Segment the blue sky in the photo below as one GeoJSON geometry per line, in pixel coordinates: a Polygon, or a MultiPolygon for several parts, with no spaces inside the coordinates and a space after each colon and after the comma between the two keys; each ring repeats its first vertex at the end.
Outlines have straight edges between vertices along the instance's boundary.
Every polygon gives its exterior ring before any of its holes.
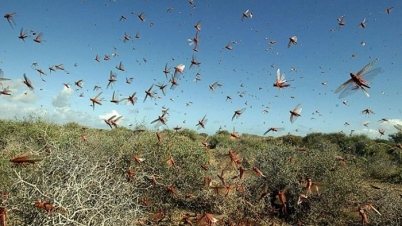
{"type": "Polygon", "coordinates": [[[15,24],[12,28],[5,17],[0,24],[0,67],[9,81],[3,81],[3,88],[10,86],[11,96],[0,96],[0,107],[4,109],[0,117],[5,118],[22,117],[34,114],[42,116],[53,122],[63,123],[74,121],[87,126],[109,129],[103,120],[115,114],[122,115],[121,126],[145,124],[151,129],[156,129],[149,123],[160,115],[163,106],[170,109],[167,128],[178,126],[197,130],[196,124],[205,114],[208,121],[206,128],[197,131],[212,134],[221,128],[231,131],[235,126],[238,133],[249,133],[261,135],[270,127],[284,128],[280,133],[268,135],[284,135],[288,133],[303,135],[312,132],[336,132],[343,131],[348,134],[351,130],[374,137],[379,137],[378,129],[384,129],[387,135],[397,132],[392,125],[402,122],[401,96],[402,68],[400,61],[402,30],[400,25],[402,2],[393,1],[196,1],[192,5],[187,1],[126,1],[122,0],[50,1],[17,1],[7,0],[0,3],[3,14],[17,12],[14,17],[15,24]],[[370,82],[369,99],[361,91],[340,100],[333,90],[350,78],[349,73],[358,71],[377,57],[379,62],[372,68],[382,67],[382,72],[370,82]],[[173,72],[174,67],[182,63],[186,65],[178,86],[172,91],[163,71],[166,62],[173,72]],[[147,99],[144,104],[145,91],[151,84],[168,83],[166,97],[159,91],[156,100],[147,99]],[[123,103],[116,105],[110,102],[114,90],[123,98],[137,92],[138,101],[134,106],[123,103]],[[278,67],[292,86],[280,90],[273,86],[278,67]],[[198,52],[193,51],[186,39],[193,38],[197,32],[194,25],[201,20],[198,52]],[[289,119],[291,110],[299,103],[303,109],[299,118],[292,124],[289,119]],[[103,99],[102,106],[97,105],[93,111],[89,98],[96,96],[100,92],[103,99]],[[110,71],[117,73],[117,81],[113,88],[106,89],[110,71]],[[22,82],[24,72],[36,87],[33,93],[22,82]],[[30,30],[43,34],[43,44],[36,43],[30,30]],[[62,71],[50,72],[48,67],[62,63],[67,73],[62,71]],[[231,121],[234,110],[248,108],[240,117],[231,121]],[[21,28],[28,31],[29,37],[23,42],[18,36],[21,28]],[[297,36],[299,42],[287,49],[288,41],[291,36],[297,36]],[[190,62],[193,54],[201,64],[190,69],[190,62]],[[222,86],[211,92],[208,86],[218,81],[222,86]],[[368,116],[359,113],[367,107],[376,113],[368,116]],[[77,89],[73,82],[84,79],[83,89],[77,89]],[[247,9],[253,14],[253,18],[240,19],[247,9]],[[339,28],[337,18],[344,16],[345,25],[339,28]],[[124,64],[125,72],[115,69],[120,62],[124,64]],[[359,26],[365,17],[367,22],[365,30],[359,26]],[[41,69],[48,74],[41,77],[35,69],[41,69]],[[125,32],[133,38],[123,43],[125,32]],[[144,23],[136,16],[143,12],[145,16],[144,23]],[[131,84],[125,84],[126,77],[134,77],[131,84]],[[95,85],[102,86],[102,91],[92,91],[95,85]],[[193,82],[198,71],[202,81],[193,82]],[[378,123],[381,118],[389,119],[387,123],[378,123]],[[224,48],[231,41],[233,50],[224,48]],[[71,88],[65,88],[63,83],[71,83],[71,88]],[[103,60],[105,55],[110,55],[110,61],[103,60]],[[95,61],[96,54],[101,58],[100,62],[95,61]],[[228,95],[232,97],[232,101],[225,101],[228,95]],[[385,10],[394,7],[388,15],[385,10]],[[277,43],[270,46],[271,39],[277,43]],[[120,21],[122,14],[127,18],[120,21]],[[167,13],[169,7],[174,9],[167,13]]]}

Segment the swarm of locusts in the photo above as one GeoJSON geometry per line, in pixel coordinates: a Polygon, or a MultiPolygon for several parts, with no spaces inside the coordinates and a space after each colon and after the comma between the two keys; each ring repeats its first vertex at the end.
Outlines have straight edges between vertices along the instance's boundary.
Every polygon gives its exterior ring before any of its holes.
{"type": "MultiPolygon", "coordinates": [[[[288,134],[277,139],[237,133],[248,114],[253,112],[251,99],[247,99],[242,106],[222,109],[227,113],[223,120],[236,125],[222,124],[215,135],[200,134],[183,128],[187,119],[180,119],[177,125],[173,113],[178,113],[179,109],[173,109],[171,119],[168,106],[163,105],[161,114],[150,116],[155,130],[149,131],[141,127],[128,131],[122,123],[130,117],[115,113],[101,117],[103,126],[114,131],[95,130],[83,127],[65,135],[64,131],[50,138],[51,130],[44,127],[22,138],[43,148],[43,152],[9,154],[5,162],[12,165],[4,170],[12,198],[8,199],[8,192],[3,192],[0,205],[0,226],[6,226],[8,217],[13,215],[13,224],[24,223],[28,225],[42,224],[79,225],[170,225],[180,221],[179,225],[211,226],[216,225],[275,225],[279,222],[295,225],[322,225],[351,222],[365,226],[389,213],[390,205],[384,194],[373,196],[366,189],[386,190],[376,186],[355,185],[363,178],[356,168],[360,160],[369,165],[370,160],[355,158],[354,153],[372,151],[372,146],[363,144],[340,147],[310,137],[306,139],[288,134]],[[52,191],[51,200],[44,195],[52,191]],[[348,214],[357,216],[348,221],[348,214]],[[234,128],[229,132],[220,128],[234,128]],[[340,217],[339,223],[330,221],[340,217]],[[34,198],[36,202],[25,205],[34,198]],[[175,121],[175,128],[168,124],[175,121]],[[298,144],[310,144],[309,148],[298,144]]],[[[177,58],[182,56],[171,55],[161,62],[160,68],[154,67],[149,72],[158,71],[160,77],[151,77],[146,86],[137,90],[143,79],[130,71],[134,62],[142,66],[162,57],[145,54],[129,63],[119,60],[114,64],[113,59],[121,57],[117,46],[105,53],[93,53],[90,60],[97,65],[112,63],[113,67],[107,70],[102,84],[80,77],[58,83],[65,91],[79,91],[79,98],[86,96],[86,108],[95,113],[107,105],[146,108],[144,104],[160,105],[160,99],[167,97],[170,103],[185,98],[182,108],[200,107],[197,102],[205,101],[213,110],[217,99],[226,96],[225,105],[242,98],[258,98],[246,80],[260,81],[246,76],[240,83],[241,90],[230,90],[218,73],[205,78],[201,75],[211,62],[200,54],[205,46],[212,48],[217,43],[206,43],[214,38],[214,32],[233,28],[231,23],[214,31],[203,18],[178,23],[181,29],[168,29],[182,35],[188,27],[193,31],[181,40],[192,54],[187,56],[187,63],[177,58]],[[203,98],[195,98],[183,91],[191,80],[215,100],[206,102],[202,92],[196,94],[203,98]],[[121,83],[128,87],[135,87],[128,92],[119,89],[121,83]],[[191,71],[196,78],[187,79],[191,71]],[[118,73],[127,73],[122,78],[118,73]],[[105,96],[112,99],[105,102],[105,96]]],[[[13,95],[19,86],[12,87],[14,82],[0,70],[0,97],[15,100],[44,91],[43,84],[58,71],[68,74],[76,72],[65,68],[61,62],[49,63],[46,70],[35,60],[30,67],[37,78],[27,72],[18,75],[18,83],[27,90],[22,96],[13,95]]],[[[358,72],[352,72],[334,92],[344,99],[361,90],[368,98],[372,79],[382,72],[381,68],[372,68],[380,59],[370,59],[358,72]]],[[[290,68],[292,80],[287,80],[286,70],[277,68],[275,78],[268,80],[269,86],[259,81],[258,91],[271,88],[285,97],[288,90],[297,89],[296,64],[290,68]]],[[[135,20],[141,24],[134,29],[156,29],[163,24],[139,7],[130,12],[120,12],[115,22],[121,24],[135,20]]],[[[246,49],[247,41],[232,36],[220,42],[217,63],[227,70],[230,60],[241,56],[223,57],[246,49]]],[[[282,50],[295,53],[308,46],[304,32],[283,34],[281,40],[269,39],[269,50],[282,44],[282,50]]],[[[152,40],[148,31],[120,30],[119,43],[140,54],[143,40],[152,40]]],[[[38,48],[46,47],[45,33],[23,27],[16,30],[13,39],[24,45],[29,42],[38,48]]],[[[233,35],[242,34],[253,35],[241,27],[259,22],[258,12],[244,7],[237,20],[242,25],[227,33],[233,35]]],[[[204,132],[216,120],[202,108],[198,108],[197,115],[191,119],[190,125],[204,132]]],[[[302,103],[291,103],[292,108],[282,112],[287,122],[294,125],[303,120],[308,110],[302,111],[302,103]]],[[[25,16],[9,10],[4,16],[4,22],[11,31],[17,26],[16,19],[25,16]]],[[[342,14],[337,19],[337,32],[345,32],[353,18],[342,14]]],[[[162,10],[177,21],[186,9],[172,6],[162,10]]],[[[197,9],[207,4],[201,1],[189,0],[190,15],[199,16],[197,9]]],[[[386,154],[392,153],[394,162],[399,162],[402,145],[399,141],[386,154]]],[[[285,128],[273,126],[263,128],[263,136],[281,133],[285,128]]],[[[355,29],[369,31],[372,21],[362,17],[355,29]]],[[[14,150],[7,142],[11,139],[0,137],[0,144],[14,150]]],[[[172,42],[168,34],[154,39],[166,44],[165,39],[172,42]]],[[[331,80],[320,80],[318,86],[322,88],[329,86],[331,80]]],[[[361,113],[373,117],[374,111],[367,107],[361,113]]],[[[68,96],[64,104],[58,111],[67,109],[69,102],[68,96]]],[[[382,118],[378,123],[389,124],[392,119],[382,118]]],[[[387,134],[383,128],[376,128],[380,136],[387,134]]],[[[383,11],[388,15],[394,10],[392,6],[383,11]]],[[[93,43],[87,43],[91,50],[98,51],[93,43]]],[[[56,107],[59,96],[54,96],[52,104],[56,107]]],[[[260,104],[266,108],[261,112],[268,114],[269,105],[260,104]]],[[[394,128],[402,133],[402,125],[396,124],[394,128]]],[[[312,114],[322,116],[319,110],[314,109],[312,114]]],[[[105,23],[94,23],[99,30],[105,23]]],[[[70,64],[76,68],[85,62],[70,64]]],[[[347,100],[343,100],[344,107],[349,105],[347,100]]],[[[180,53],[180,47],[171,45],[180,53]]],[[[352,119],[343,125],[352,125],[352,119]]],[[[108,7],[113,0],[103,4],[108,7]]],[[[54,45],[58,40],[49,40],[54,45]]],[[[229,69],[235,73],[237,68],[229,69]]],[[[258,59],[254,56],[247,60],[258,59]]]]}

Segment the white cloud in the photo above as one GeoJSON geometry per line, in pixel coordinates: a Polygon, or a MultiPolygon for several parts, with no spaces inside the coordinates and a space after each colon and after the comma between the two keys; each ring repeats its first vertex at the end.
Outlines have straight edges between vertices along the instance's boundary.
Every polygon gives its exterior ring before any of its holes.
{"type": "Polygon", "coordinates": [[[398,132],[396,128],[394,128],[394,125],[399,124],[401,124],[402,126],[402,119],[388,119],[388,122],[377,122],[369,125],[370,128],[364,128],[359,130],[355,130],[354,133],[355,134],[364,134],[371,138],[379,138],[380,136],[379,129],[381,129],[385,131],[385,135],[381,137],[384,139],[388,139],[388,135],[393,134],[398,132]]]}
{"type": "Polygon", "coordinates": [[[397,123],[398,124],[402,125],[402,119],[388,119],[388,122],[380,123],[379,124],[379,128],[385,130],[386,134],[393,134],[398,132],[398,130],[394,127],[397,123]]]}
{"type": "Polygon", "coordinates": [[[16,95],[15,96],[12,92],[11,94],[11,98],[9,100],[14,102],[14,101],[26,103],[33,103],[37,101],[38,99],[38,95],[31,91],[26,91],[16,95]]]}
{"type": "Polygon", "coordinates": [[[71,109],[66,107],[64,108],[55,108],[51,110],[46,109],[35,106],[31,106],[26,104],[14,103],[2,103],[0,106],[1,109],[7,109],[0,116],[0,118],[5,119],[16,119],[21,120],[25,118],[34,117],[38,117],[42,118],[47,121],[52,122],[59,124],[64,124],[69,122],[73,122],[90,127],[99,128],[103,128],[103,123],[98,120],[97,118],[92,115],[71,109]]]}
{"type": "Polygon", "coordinates": [[[23,104],[15,103],[4,103],[0,105],[0,109],[5,109],[0,116],[1,118],[6,119],[15,119],[13,118],[21,119],[28,116],[34,116],[45,117],[46,115],[46,110],[36,107],[23,104]]]}
{"type": "Polygon", "coordinates": [[[14,79],[16,80],[12,80],[2,81],[3,86],[5,87],[9,86],[11,91],[15,92],[13,91],[18,91],[18,89],[26,87],[27,86],[23,83],[23,79],[14,79]]]}
{"type": "Polygon", "coordinates": [[[380,136],[380,132],[379,134],[378,130],[369,128],[365,128],[360,130],[356,130],[353,132],[353,136],[354,135],[362,134],[368,136],[370,138],[379,138],[380,136]]]}
{"type": "Polygon", "coordinates": [[[393,126],[397,124],[401,124],[402,126],[402,119],[389,119],[388,122],[390,124],[393,126]]]}
{"type": "Polygon", "coordinates": [[[14,102],[33,103],[37,101],[38,99],[38,95],[34,92],[30,90],[23,84],[23,80],[21,79],[16,79],[14,80],[2,81],[3,88],[9,87],[10,91],[11,91],[11,95],[6,98],[7,101],[14,102]],[[20,91],[18,90],[24,90],[20,93],[17,93],[20,91]]]}
{"type": "Polygon", "coordinates": [[[84,112],[78,111],[68,108],[55,108],[53,111],[49,112],[47,118],[51,121],[63,124],[70,122],[75,122],[79,124],[84,125],[89,127],[100,128],[102,127],[102,123],[99,122],[94,116],[84,112]]]}
{"type": "MultiPolygon", "coordinates": [[[[104,119],[108,119],[113,116],[116,115],[116,118],[122,115],[120,114],[115,110],[112,110],[111,112],[101,115],[99,115],[99,119],[100,119],[102,123],[104,119]]],[[[120,119],[123,120],[123,119],[124,118],[120,119]]]]}
{"type": "Polygon", "coordinates": [[[70,103],[70,98],[73,92],[74,91],[70,88],[66,88],[68,87],[63,86],[63,88],[59,94],[54,96],[53,95],[52,101],[52,105],[57,108],[64,108],[69,107],[70,103]]]}

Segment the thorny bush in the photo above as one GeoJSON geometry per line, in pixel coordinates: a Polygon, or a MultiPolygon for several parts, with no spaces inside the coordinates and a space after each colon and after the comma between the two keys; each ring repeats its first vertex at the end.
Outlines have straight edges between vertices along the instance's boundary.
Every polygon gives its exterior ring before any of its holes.
{"type": "Polygon", "coordinates": [[[39,120],[28,119],[21,121],[1,121],[0,184],[1,197],[0,208],[6,210],[6,220],[9,225],[169,225],[185,224],[184,218],[194,224],[202,220],[201,216],[215,216],[218,220],[215,224],[222,225],[232,222],[260,225],[303,223],[307,225],[362,225],[357,209],[371,203],[382,215],[367,210],[368,222],[379,225],[400,225],[402,220],[400,213],[402,206],[399,201],[402,193],[398,184],[385,184],[377,179],[390,176],[379,171],[391,166],[394,178],[400,163],[395,161],[396,151],[380,151],[374,147],[386,148],[387,146],[367,138],[363,140],[369,144],[365,149],[379,154],[358,156],[360,152],[349,152],[345,145],[356,147],[361,140],[338,135],[315,134],[302,138],[285,139],[244,134],[238,139],[230,139],[229,133],[221,132],[209,137],[190,130],[177,131],[165,130],[160,133],[161,141],[157,140],[156,131],[142,130],[133,131],[123,128],[108,130],[85,128],[73,122],[62,126],[39,120]],[[42,157],[35,165],[16,165],[8,160],[25,153],[42,157]],[[307,184],[309,177],[313,184],[309,192],[307,184]],[[35,205],[35,201],[44,204],[40,209],[35,205]],[[206,147],[203,142],[214,144],[206,147]]]}

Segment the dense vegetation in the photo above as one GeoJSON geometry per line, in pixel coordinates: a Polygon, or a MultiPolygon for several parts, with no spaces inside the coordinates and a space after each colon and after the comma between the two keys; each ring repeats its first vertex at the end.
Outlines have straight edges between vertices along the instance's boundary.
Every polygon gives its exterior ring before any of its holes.
{"type": "Polygon", "coordinates": [[[363,135],[349,136],[337,133],[328,134],[314,133],[301,137],[290,135],[275,138],[244,134],[238,139],[232,139],[228,131],[219,131],[212,137],[185,129],[178,131],[167,130],[161,131],[161,141],[157,141],[156,131],[119,129],[107,130],[85,128],[75,123],[56,125],[36,118],[10,121],[0,120],[0,153],[0,216],[4,217],[8,225],[196,225],[270,225],[274,224],[293,225],[363,225],[357,208],[371,204],[381,215],[368,208],[360,210],[366,214],[370,225],[402,225],[401,183],[402,177],[401,133],[390,135],[389,140],[373,140],[363,135]],[[15,163],[24,158],[33,160],[24,164],[15,163]],[[313,182],[309,190],[308,179],[313,182]]]}

